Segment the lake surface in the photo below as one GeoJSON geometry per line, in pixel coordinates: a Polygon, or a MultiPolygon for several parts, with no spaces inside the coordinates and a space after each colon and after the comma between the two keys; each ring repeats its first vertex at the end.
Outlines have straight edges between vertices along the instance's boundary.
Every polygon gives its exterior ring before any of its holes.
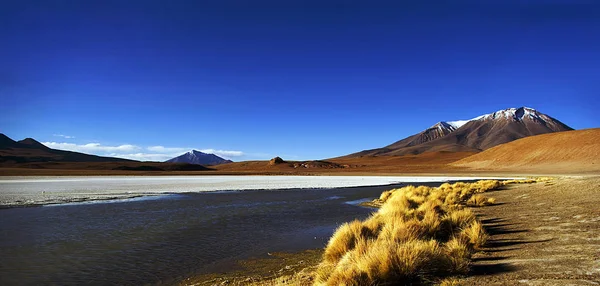
{"type": "MultiPolygon", "coordinates": [[[[219,192],[175,193],[170,189],[162,195],[105,201],[91,201],[34,207],[0,209],[0,285],[35,285],[44,284],[69,285],[92,284],[100,285],[113,284],[129,285],[152,284],[173,284],[195,274],[223,271],[231,268],[236,260],[254,257],[264,257],[268,252],[291,251],[323,247],[335,228],[342,223],[367,216],[372,210],[355,205],[361,200],[378,197],[382,191],[401,185],[328,189],[263,190],[219,192]]],[[[68,189],[70,183],[82,185],[79,181],[61,181],[68,189]]],[[[141,192],[155,188],[150,184],[145,188],[137,186],[141,192]]]]}
{"type": "Polygon", "coordinates": [[[356,176],[155,176],[102,176],[88,177],[83,176],[79,177],[0,177],[0,207],[30,205],[39,205],[81,201],[131,198],[141,196],[148,196],[173,193],[178,193],[243,190],[263,190],[305,188],[331,188],[365,186],[386,185],[408,181],[415,182],[426,182],[441,181],[457,179],[456,177],[430,177],[422,176],[418,177],[356,176]]]}

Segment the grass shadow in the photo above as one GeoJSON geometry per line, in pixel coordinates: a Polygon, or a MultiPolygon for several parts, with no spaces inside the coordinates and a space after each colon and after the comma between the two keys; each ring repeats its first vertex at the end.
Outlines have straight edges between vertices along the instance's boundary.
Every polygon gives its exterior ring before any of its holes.
{"type": "Polygon", "coordinates": [[[518,250],[518,248],[505,248],[503,249],[485,249],[484,252],[489,253],[497,253],[501,252],[510,251],[518,250]]]}
{"type": "Polygon", "coordinates": [[[486,224],[491,224],[502,223],[507,221],[506,219],[496,218],[491,218],[487,219],[483,219],[479,221],[485,225],[486,224]]]}
{"type": "Polygon", "coordinates": [[[510,257],[494,254],[500,252],[507,251],[518,250],[520,245],[535,243],[544,243],[553,239],[541,240],[528,240],[517,238],[511,239],[503,238],[499,235],[519,233],[525,233],[529,230],[518,228],[519,223],[510,223],[507,219],[496,217],[488,217],[482,220],[483,214],[480,218],[486,232],[491,236],[485,245],[483,251],[491,255],[488,257],[477,257],[472,259],[473,263],[470,274],[474,276],[491,275],[511,272],[515,271],[519,268],[513,264],[500,262],[510,257]],[[493,263],[498,260],[500,263],[493,263]]]}
{"type": "Polygon", "coordinates": [[[510,257],[493,256],[491,257],[481,257],[473,258],[472,260],[473,262],[486,261],[496,261],[508,259],[510,257]]]}
{"type": "Polygon", "coordinates": [[[486,190],[486,193],[490,193],[495,192],[507,190],[510,189],[506,186],[501,186],[494,189],[488,190],[486,190]]]}
{"type": "Polygon", "coordinates": [[[488,234],[493,236],[496,235],[508,234],[517,233],[521,233],[528,232],[528,230],[524,229],[516,229],[506,228],[510,226],[515,226],[512,224],[505,224],[489,225],[485,225],[484,223],[484,228],[488,234]]]}
{"type": "Polygon", "coordinates": [[[489,241],[486,243],[486,247],[491,248],[498,248],[518,245],[536,243],[541,243],[551,241],[552,239],[539,240],[531,241],[526,241],[518,239],[500,239],[498,240],[489,241]]]}
{"type": "Polygon", "coordinates": [[[473,276],[491,275],[505,273],[514,271],[518,269],[517,267],[512,265],[508,263],[495,263],[497,264],[492,264],[474,265],[472,266],[469,274],[473,276]]]}

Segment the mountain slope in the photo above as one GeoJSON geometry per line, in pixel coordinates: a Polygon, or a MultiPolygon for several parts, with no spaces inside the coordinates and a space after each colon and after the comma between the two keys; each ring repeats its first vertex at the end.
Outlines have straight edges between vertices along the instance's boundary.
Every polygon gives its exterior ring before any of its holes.
{"type": "Polygon", "coordinates": [[[225,159],[213,154],[209,154],[201,152],[196,150],[193,150],[179,156],[166,161],[164,162],[175,163],[185,163],[203,165],[216,165],[230,163],[233,161],[225,159]]]}
{"type": "Polygon", "coordinates": [[[589,129],[554,133],[532,136],[497,146],[457,161],[449,165],[459,167],[464,167],[474,169],[499,170],[537,171],[558,172],[600,172],[600,128],[589,129]]]}
{"type": "Polygon", "coordinates": [[[125,159],[92,155],[76,152],[52,149],[31,138],[27,138],[18,142],[11,139],[7,136],[3,134],[0,134],[0,162],[9,163],[47,162],[135,162],[135,161],[125,159]]]}
{"type": "Polygon", "coordinates": [[[22,147],[19,143],[13,140],[7,136],[3,134],[0,133],[0,150],[5,149],[17,148],[22,147]]]}
{"type": "Polygon", "coordinates": [[[16,142],[20,144],[21,144],[22,147],[26,147],[35,149],[39,149],[49,151],[53,150],[32,138],[27,138],[16,142]]]}
{"type": "Polygon", "coordinates": [[[483,150],[524,137],[547,133],[572,130],[573,129],[559,121],[532,108],[521,107],[519,108],[511,108],[484,115],[468,120],[458,121],[440,122],[424,131],[401,140],[382,148],[367,150],[345,156],[341,158],[353,158],[365,156],[382,156],[413,155],[428,152],[450,151],[455,152],[475,152],[483,150]]]}

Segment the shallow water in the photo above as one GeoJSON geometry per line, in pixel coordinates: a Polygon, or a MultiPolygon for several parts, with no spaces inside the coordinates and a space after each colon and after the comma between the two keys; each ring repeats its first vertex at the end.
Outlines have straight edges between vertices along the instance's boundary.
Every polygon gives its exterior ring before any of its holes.
{"type": "Polygon", "coordinates": [[[229,269],[236,259],[265,256],[267,252],[298,250],[323,247],[335,227],[343,222],[366,216],[372,210],[345,203],[367,197],[376,197],[390,186],[339,189],[254,191],[168,195],[157,199],[143,199],[120,203],[99,203],[69,204],[46,207],[0,209],[0,285],[56,284],[61,285],[94,284],[170,284],[195,274],[229,269]]]}

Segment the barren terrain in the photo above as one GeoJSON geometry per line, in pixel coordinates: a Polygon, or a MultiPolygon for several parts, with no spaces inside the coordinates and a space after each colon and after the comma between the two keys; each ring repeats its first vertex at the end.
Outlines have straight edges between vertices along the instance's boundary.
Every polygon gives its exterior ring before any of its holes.
{"type": "Polygon", "coordinates": [[[261,174],[268,175],[373,175],[414,174],[469,173],[473,171],[463,168],[450,166],[448,164],[473,154],[472,152],[431,152],[417,155],[369,157],[342,159],[329,159],[322,161],[289,161],[279,164],[269,164],[269,161],[246,161],[212,166],[205,168],[199,165],[187,165],[191,166],[197,166],[199,170],[174,168],[179,166],[166,167],[174,164],[167,163],[141,162],[126,163],[118,162],[93,163],[81,162],[47,162],[20,164],[12,166],[6,165],[0,169],[0,175],[13,176],[76,175],[257,175],[261,174]],[[156,167],[152,170],[139,167],[156,167]]]}
{"type": "Polygon", "coordinates": [[[506,189],[488,194],[497,199],[498,204],[476,209],[491,237],[484,252],[475,256],[472,276],[461,281],[467,285],[598,285],[600,281],[600,207],[600,177],[567,177],[544,183],[510,186],[506,189]]]}

